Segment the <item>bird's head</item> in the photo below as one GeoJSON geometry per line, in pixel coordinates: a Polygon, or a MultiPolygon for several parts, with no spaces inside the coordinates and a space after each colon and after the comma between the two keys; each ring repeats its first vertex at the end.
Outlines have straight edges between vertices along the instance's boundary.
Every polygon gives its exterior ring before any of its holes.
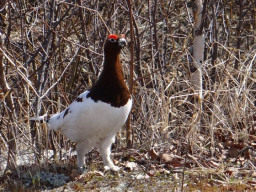
{"type": "Polygon", "coordinates": [[[105,44],[104,50],[106,51],[104,52],[118,53],[116,54],[120,53],[121,49],[126,46],[127,42],[126,41],[125,36],[124,34],[118,35],[113,34],[109,35],[105,44]]]}

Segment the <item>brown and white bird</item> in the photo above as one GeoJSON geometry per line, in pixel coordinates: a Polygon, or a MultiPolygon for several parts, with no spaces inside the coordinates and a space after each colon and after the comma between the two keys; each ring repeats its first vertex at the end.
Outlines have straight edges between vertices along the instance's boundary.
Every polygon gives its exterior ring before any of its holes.
{"type": "Polygon", "coordinates": [[[49,119],[47,121],[50,130],[60,131],[64,135],[72,141],[76,143],[77,159],[78,168],[83,168],[85,161],[85,154],[89,152],[92,148],[97,147],[104,162],[104,167],[106,170],[110,169],[114,171],[118,171],[119,167],[115,166],[110,158],[111,152],[111,146],[115,139],[116,134],[123,126],[131,110],[132,104],[132,99],[125,82],[120,61],[120,54],[121,50],[127,43],[123,35],[120,36],[112,34],[107,37],[104,47],[104,55],[103,70],[96,84],[90,89],[80,94],[66,109],[59,113],[54,115],[49,119]]]}

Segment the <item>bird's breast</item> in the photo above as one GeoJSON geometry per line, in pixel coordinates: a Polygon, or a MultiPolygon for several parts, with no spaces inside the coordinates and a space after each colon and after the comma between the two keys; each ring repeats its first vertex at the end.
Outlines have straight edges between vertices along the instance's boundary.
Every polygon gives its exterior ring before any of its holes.
{"type": "Polygon", "coordinates": [[[91,140],[90,144],[91,143],[95,143],[100,138],[115,134],[118,130],[122,128],[131,110],[132,104],[132,99],[129,99],[125,105],[121,107],[114,107],[107,103],[100,101],[95,102],[90,98],[84,98],[83,102],[77,102],[73,104],[69,107],[70,112],[64,117],[62,126],[60,130],[67,137],[74,142],[78,142],[82,140],[91,140]]]}

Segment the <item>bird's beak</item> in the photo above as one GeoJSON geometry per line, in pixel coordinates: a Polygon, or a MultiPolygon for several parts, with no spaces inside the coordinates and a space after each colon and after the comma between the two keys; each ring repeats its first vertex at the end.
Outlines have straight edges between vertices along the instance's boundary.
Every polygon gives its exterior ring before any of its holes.
{"type": "Polygon", "coordinates": [[[120,38],[118,41],[118,45],[123,48],[123,47],[127,45],[127,43],[125,39],[126,38],[120,38]]]}

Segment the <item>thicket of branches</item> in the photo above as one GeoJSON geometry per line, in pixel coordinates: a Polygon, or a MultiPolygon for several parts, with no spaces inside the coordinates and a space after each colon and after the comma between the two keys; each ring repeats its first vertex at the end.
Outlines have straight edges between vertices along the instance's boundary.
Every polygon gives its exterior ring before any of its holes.
{"type": "MultiPolygon", "coordinates": [[[[205,59],[203,66],[203,83],[204,87],[203,112],[199,113],[196,96],[190,82],[190,76],[193,71],[190,47],[193,39],[193,17],[185,0],[174,0],[170,1],[158,0],[133,1],[134,53],[133,90],[134,103],[131,118],[131,124],[133,132],[133,147],[147,150],[153,147],[158,151],[169,151],[177,155],[183,156],[187,153],[204,157],[214,156],[218,158],[222,153],[222,144],[228,141],[241,144],[241,148],[252,146],[255,140],[255,109],[256,71],[255,67],[256,57],[256,2],[237,0],[232,1],[222,0],[215,1],[207,0],[207,12],[204,32],[206,36],[205,59]]],[[[68,141],[57,133],[48,134],[46,124],[41,122],[31,123],[28,118],[48,113],[52,114],[62,110],[80,93],[94,84],[102,67],[104,41],[109,33],[125,33],[129,40],[130,32],[129,11],[126,1],[116,0],[111,2],[106,0],[100,1],[96,0],[88,1],[83,0],[73,1],[45,0],[11,1],[1,0],[1,31],[0,70],[1,117],[0,122],[0,154],[8,157],[9,164],[26,150],[35,153],[35,161],[44,157],[44,150],[50,148],[57,152],[64,146],[67,150],[70,145],[68,141]]],[[[123,73],[128,81],[129,77],[130,46],[122,52],[123,73]]],[[[125,130],[119,136],[117,147],[125,146],[125,130]]]]}

